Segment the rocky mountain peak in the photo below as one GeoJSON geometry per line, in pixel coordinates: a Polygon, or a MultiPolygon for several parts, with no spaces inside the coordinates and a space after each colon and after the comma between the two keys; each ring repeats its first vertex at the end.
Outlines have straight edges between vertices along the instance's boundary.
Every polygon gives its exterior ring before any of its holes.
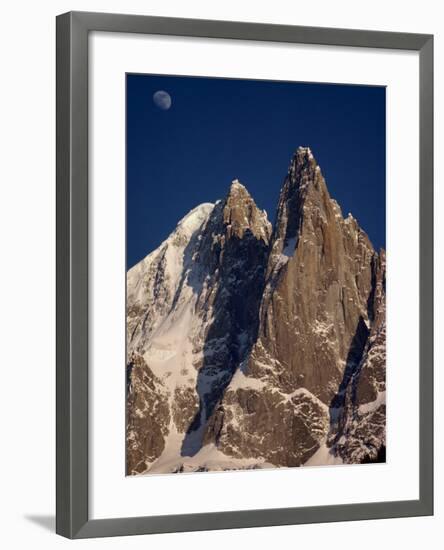
{"type": "Polygon", "coordinates": [[[232,182],[228,193],[224,203],[223,214],[223,221],[227,228],[228,238],[234,235],[242,239],[248,230],[253,234],[255,238],[260,239],[268,244],[271,233],[271,225],[267,218],[266,212],[258,208],[258,207],[246,188],[239,180],[235,179],[232,182]]]}
{"type": "Polygon", "coordinates": [[[350,347],[360,348],[365,324],[369,322],[368,301],[372,286],[372,264],[375,252],[367,236],[352,216],[343,219],[340,207],[330,196],[320,168],[309,148],[299,147],[295,153],[281,191],[267,269],[267,282],[261,308],[260,341],[253,353],[259,360],[251,364],[256,372],[264,350],[281,363],[289,384],[306,388],[327,404],[339,382],[343,365],[356,353],[350,347]],[[315,370],[311,368],[315,363],[320,367],[315,370]]]}
{"type": "Polygon", "coordinates": [[[275,271],[276,266],[281,266],[283,259],[292,257],[302,233],[307,227],[306,220],[312,215],[316,216],[315,226],[319,220],[322,224],[327,217],[326,210],[335,208],[333,202],[330,198],[322,173],[310,148],[306,147],[299,147],[294,153],[280,193],[276,217],[276,221],[272,237],[270,271],[275,271]]]}
{"type": "Polygon", "coordinates": [[[246,194],[246,195],[250,196],[249,192],[248,191],[244,185],[236,178],[231,181],[229,194],[235,194],[233,195],[240,194],[246,194]]]}
{"type": "Polygon", "coordinates": [[[306,147],[299,147],[295,152],[292,158],[287,174],[288,185],[281,190],[286,193],[289,199],[296,191],[302,195],[306,195],[308,191],[323,191],[325,186],[318,185],[323,181],[320,168],[310,148],[306,147]],[[300,191],[306,191],[303,193],[300,191]]]}
{"type": "Polygon", "coordinates": [[[320,464],[377,460],[385,451],[385,251],[377,253],[356,219],[350,215],[344,219],[339,204],[330,197],[322,172],[309,147],[299,147],[294,153],[280,193],[273,234],[267,218],[240,180],[233,180],[224,199],[200,205],[182,219],[168,239],[127,274],[128,385],[127,390],[127,470],[129,474],[320,464]]]}
{"type": "Polygon", "coordinates": [[[316,165],[316,161],[310,148],[309,147],[299,146],[294,153],[289,168],[289,173],[293,169],[309,166],[313,164],[316,165]]]}

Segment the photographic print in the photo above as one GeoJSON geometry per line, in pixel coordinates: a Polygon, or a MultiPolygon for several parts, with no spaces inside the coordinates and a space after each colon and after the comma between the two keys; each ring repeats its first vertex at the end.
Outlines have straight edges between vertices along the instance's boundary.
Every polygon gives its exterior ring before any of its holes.
{"type": "Polygon", "coordinates": [[[138,74],[126,74],[127,249],[126,475],[137,475],[359,464],[385,462],[386,452],[386,202],[386,88],[371,86],[138,74]]]}

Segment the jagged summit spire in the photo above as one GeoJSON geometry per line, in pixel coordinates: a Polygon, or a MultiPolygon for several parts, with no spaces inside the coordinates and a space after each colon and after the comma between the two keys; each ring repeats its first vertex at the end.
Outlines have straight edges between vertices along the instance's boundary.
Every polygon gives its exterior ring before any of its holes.
{"type": "Polygon", "coordinates": [[[239,179],[236,178],[232,180],[227,197],[229,197],[232,195],[237,195],[246,196],[250,197],[251,196],[246,187],[241,183],[239,179]]]}
{"type": "Polygon", "coordinates": [[[292,156],[289,174],[284,174],[273,236],[265,212],[260,210],[240,180],[226,181],[225,196],[214,204],[204,203],[186,215],[165,242],[127,273],[127,358],[126,457],[127,475],[136,474],[299,466],[341,462],[356,463],[379,460],[385,452],[385,252],[377,253],[353,217],[344,218],[338,203],[330,198],[323,176],[309,147],[299,147],[292,156]],[[179,445],[170,445],[172,436],[179,445]]]}
{"type": "Polygon", "coordinates": [[[251,231],[256,237],[268,242],[271,232],[271,226],[268,220],[265,212],[258,207],[245,186],[237,179],[234,179],[231,183],[225,202],[223,213],[224,223],[231,228],[229,234],[235,234],[242,237],[247,229],[251,231]]]}
{"type": "Polygon", "coordinates": [[[305,146],[299,146],[292,157],[286,178],[280,194],[274,230],[274,246],[285,248],[288,242],[292,242],[297,239],[304,212],[304,207],[309,204],[316,204],[320,211],[324,210],[325,199],[330,199],[321,171],[310,148],[305,146]]]}
{"type": "Polygon", "coordinates": [[[305,156],[309,158],[309,159],[313,159],[314,158],[310,147],[306,146],[299,146],[295,152],[294,156],[305,156]]]}
{"type": "Polygon", "coordinates": [[[288,175],[295,177],[299,173],[305,170],[319,170],[319,168],[315,158],[310,148],[311,147],[299,146],[294,153],[289,166],[288,171],[288,175]]]}

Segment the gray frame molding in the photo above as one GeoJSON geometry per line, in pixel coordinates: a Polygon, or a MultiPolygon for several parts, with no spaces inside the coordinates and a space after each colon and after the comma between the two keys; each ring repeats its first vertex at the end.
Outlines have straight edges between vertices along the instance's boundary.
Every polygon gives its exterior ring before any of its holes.
{"type": "Polygon", "coordinates": [[[433,36],[429,35],[216,21],[98,13],[70,12],[57,17],[56,25],[57,67],[57,123],[56,127],[57,157],[56,175],[57,181],[57,290],[56,411],[57,489],[56,532],[70,538],[79,538],[310,523],[429,515],[433,515],[433,36]],[[88,513],[88,35],[89,31],[96,31],[184,36],[411,50],[419,51],[420,60],[420,289],[420,500],[212,513],[90,520],[88,513]]]}

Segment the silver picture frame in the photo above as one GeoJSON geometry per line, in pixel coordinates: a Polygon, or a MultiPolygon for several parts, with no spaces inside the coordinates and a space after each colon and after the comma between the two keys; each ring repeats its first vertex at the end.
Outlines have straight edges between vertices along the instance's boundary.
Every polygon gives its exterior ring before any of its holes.
{"type": "Polygon", "coordinates": [[[56,298],[57,336],[56,469],[56,533],[69,538],[82,538],[267,526],[432,515],[433,511],[433,35],[278,25],[99,13],[71,12],[57,17],[56,138],[57,160],[56,168],[57,190],[57,293],[56,298]],[[415,500],[208,513],[103,519],[90,519],[88,500],[88,249],[88,34],[93,31],[264,41],[418,51],[419,55],[420,142],[419,146],[420,278],[419,336],[420,344],[419,408],[420,412],[419,500],[415,500]]]}

